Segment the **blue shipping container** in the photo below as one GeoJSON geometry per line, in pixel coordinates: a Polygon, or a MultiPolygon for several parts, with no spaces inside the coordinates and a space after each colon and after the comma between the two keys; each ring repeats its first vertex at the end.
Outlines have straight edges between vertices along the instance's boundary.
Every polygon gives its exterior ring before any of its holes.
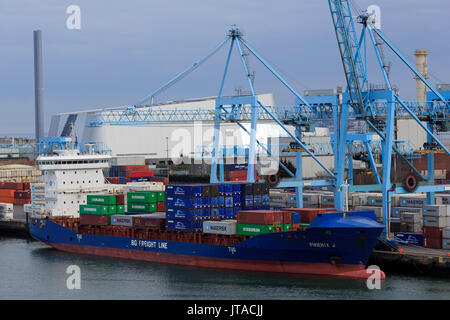
{"type": "Polygon", "coordinates": [[[170,185],[166,186],[165,191],[167,196],[173,196],[192,197],[201,197],[203,193],[203,186],[201,185],[170,185]]]}
{"type": "Polygon", "coordinates": [[[230,219],[234,217],[234,212],[233,208],[225,208],[225,215],[226,219],[230,219]]]}
{"type": "Polygon", "coordinates": [[[200,220],[179,219],[169,219],[167,220],[166,221],[166,229],[168,230],[183,231],[194,231],[201,230],[202,228],[203,222],[200,220]]]}
{"type": "Polygon", "coordinates": [[[167,197],[166,200],[166,208],[188,208],[186,209],[201,208],[202,206],[202,198],[191,198],[171,197],[167,197]]]}
{"type": "Polygon", "coordinates": [[[421,233],[409,233],[401,232],[399,233],[395,233],[395,236],[401,240],[405,241],[405,242],[419,246],[423,246],[424,242],[423,241],[423,234],[421,233]]]}
{"type": "Polygon", "coordinates": [[[233,197],[231,196],[227,197],[225,197],[225,207],[233,207],[233,197]]]}
{"type": "Polygon", "coordinates": [[[171,208],[167,208],[166,211],[168,220],[169,219],[199,219],[204,216],[204,210],[206,209],[183,209],[171,208]]]}

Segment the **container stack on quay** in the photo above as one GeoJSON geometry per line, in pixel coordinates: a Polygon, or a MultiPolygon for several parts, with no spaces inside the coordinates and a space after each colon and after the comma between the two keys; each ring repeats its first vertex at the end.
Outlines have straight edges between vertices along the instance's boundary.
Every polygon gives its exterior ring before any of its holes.
{"type": "Polygon", "coordinates": [[[7,221],[13,219],[13,204],[5,203],[0,203],[0,221],[7,221]]]}
{"type": "Polygon", "coordinates": [[[4,166],[0,166],[0,181],[11,182],[20,182],[35,183],[39,183],[43,182],[42,172],[34,167],[30,166],[22,165],[6,165],[4,166]]]}
{"type": "Polygon", "coordinates": [[[130,182],[161,182],[165,185],[169,184],[169,177],[158,177],[154,176],[154,172],[150,170],[148,165],[146,165],[141,162],[143,164],[135,165],[112,165],[108,173],[107,181],[112,184],[126,184],[130,182]]]}
{"type": "Polygon", "coordinates": [[[450,211],[448,205],[425,205],[423,211],[423,224],[424,246],[428,248],[440,249],[442,248],[446,249],[450,248],[449,243],[448,230],[450,226],[450,211]]]}

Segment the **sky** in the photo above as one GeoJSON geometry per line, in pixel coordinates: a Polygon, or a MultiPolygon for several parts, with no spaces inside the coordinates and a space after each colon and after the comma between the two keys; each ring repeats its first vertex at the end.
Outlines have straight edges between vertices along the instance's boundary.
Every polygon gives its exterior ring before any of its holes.
{"type": "MultiPolygon", "coordinates": [[[[135,104],[151,92],[194,63],[225,39],[228,30],[235,25],[243,31],[245,40],[259,53],[300,93],[308,89],[328,89],[346,85],[327,0],[243,0],[211,1],[201,0],[167,0],[163,1],[143,0],[116,1],[112,0],[0,0],[0,134],[34,133],[33,30],[42,29],[43,45],[45,128],[49,127],[51,115],[58,113],[135,104]],[[68,29],[66,23],[70,15],[66,11],[71,4],[80,7],[81,29],[68,29]]],[[[450,66],[449,61],[450,0],[353,0],[356,8],[363,9],[374,3],[382,8],[382,32],[413,62],[415,49],[427,49],[430,54],[428,59],[430,80],[433,84],[450,83],[450,66]]],[[[228,48],[223,48],[191,74],[157,97],[157,101],[213,96],[218,94],[228,48]]],[[[248,60],[251,71],[256,73],[254,82],[256,93],[274,93],[278,105],[294,104],[295,98],[253,57],[249,56],[248,60]]],[[[404,99],[410,100],[415,98],[415,80],[410,71],[386,48],[386,59],[392,63],[391,79],[404,99]]],[[[234,94],[238,88],[249,90],[236,50],[231,60],[230,73],[225,84],[224,95],[234,94]]],[[[382,79],[372,52],[368,56],[369,82],[381,85],[382,79]]]]}

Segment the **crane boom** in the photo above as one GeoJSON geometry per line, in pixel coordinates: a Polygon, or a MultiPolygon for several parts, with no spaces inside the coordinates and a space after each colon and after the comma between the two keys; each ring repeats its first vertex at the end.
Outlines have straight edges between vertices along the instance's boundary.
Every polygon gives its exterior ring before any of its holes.
{"type": "Polygon", "coordinates": [[[331,14],[336,34],[339,49],[348,86],[348,91],[350,98],[350,102],[356,113],[364,117],[367,115],[362,92],[366,90],[368,86],[367,76],[361,56],[360,51],[360,44],[357,39],[353,18],[348,0],[328,0],[331,14]]]}

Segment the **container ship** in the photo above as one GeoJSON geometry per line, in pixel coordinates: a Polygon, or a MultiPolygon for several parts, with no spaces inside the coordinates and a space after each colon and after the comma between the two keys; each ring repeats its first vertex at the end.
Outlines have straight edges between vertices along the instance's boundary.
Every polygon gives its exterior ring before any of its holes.
{"type": "MultiPolygon", "coordinates": [[[[271,211],[268,202],[269,187],[263,183],[238,183],[190,185],[166,185],[161,182],[142,181],[119,185],[107,184],[102,176],[108,157],[95,154],[81,154],[76,150],[67,150],[53,156],[39,156],[37,162],[44,174],[46,200],[44,210],[31,216],[29,227],[31,236],[56,249],[73,253],[201,267],[238,270],[360,278],[367,278],[371,275],[366,269],[366,264],[384,227],[377,222],[374,211],[338,212],[331,208],[284,208],[271,211]]],[[[146,176],[142,171],[137,176],[146,176]]]]}

